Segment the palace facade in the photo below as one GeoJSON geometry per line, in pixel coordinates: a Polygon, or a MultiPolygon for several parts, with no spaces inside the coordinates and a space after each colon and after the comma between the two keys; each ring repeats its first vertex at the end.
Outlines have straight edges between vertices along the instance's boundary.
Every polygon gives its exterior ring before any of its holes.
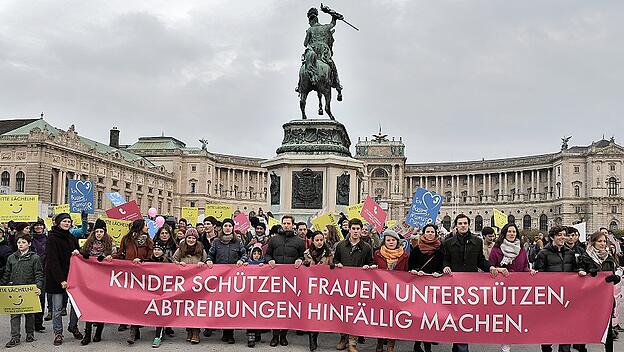
{"type": "MultiPolygon", "coordinates": [[[[491,160],[436,163],[407,163],[403,139],[389,139],[380,132],[371,138],[359,139],[355,147],[355,158],[364,162],[364,167],[359,176],[359,200],[371,195],[388,211],[391,219],[401,219],[406,215],[417,187],[424,187],[444,196],[444,202],[439,216],[445,227],[450,228],[452,219],[459,213],[467,214],[472,219],[472,227],[477,232],[492,223],[492,209],[496,208],[504,212],[523,229],[538,229],[544,231],[554,223],[569,224],[585,221],[590,232],[603,226],[615,229],[622,227],[624,202],[621,183],[624,172],[624,148],[615,143],[614,139],[597,141],[588,146],[563,146],[559,152],[540,155],[491,160]]],[[[205,140],[200,147],[188,147],[184,142],[172,137],[141,137],[134,145],[119,145],[120,130],[111,128],[109,143],[105,144],[79,136],[73,124],[66,130],[57,128],[40,119],[0,120],[0,192],[38,194],[43,208],[67,202],[67,179],[92,179],[95,185],[96,214],[100,214],[112,206],[103,193],[115,191],[137,201],[143,209],[154,207],[161,213],[179,216],[182,206],[199,207],[201,213],[205,205],[211,203],[231,204],[244,212],[268,207],[267,193],[270,181],[266,169],[260,166],[264,159],[213,153],[207,150],[205,140]]]]}

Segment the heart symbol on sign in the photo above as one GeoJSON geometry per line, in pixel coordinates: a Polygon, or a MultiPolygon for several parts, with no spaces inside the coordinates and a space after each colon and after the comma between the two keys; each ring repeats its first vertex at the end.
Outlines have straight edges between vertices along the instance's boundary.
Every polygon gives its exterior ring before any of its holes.
{"type": "Polygon", "coordinates": [[[86,195],[90,192],[92,185],[90,181],[77,181],[76,184],[76,189],[82,196],[86,195]]]}
{"type": "Polygon", "coordinates": [[[422,200],[425,205],[427,209],[432,209],[439,205],[442,199],[443,198],[439,195],[435,195],[430,192],[426,192],[423,196],[422,200]]]}

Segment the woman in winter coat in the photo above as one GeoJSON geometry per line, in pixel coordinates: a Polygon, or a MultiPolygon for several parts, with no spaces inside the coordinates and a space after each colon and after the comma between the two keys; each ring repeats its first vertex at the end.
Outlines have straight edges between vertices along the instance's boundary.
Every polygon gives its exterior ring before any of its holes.
{"type": "MultiPolygon", "coordinates": [[[[380,269],[392,271],[407,271],[408,267],[408,255],[404,250],[401,244],[401,238],[395,231],[387,229],[383,233],[383,242],[379,250],[375,251],[373,255],[373,259],[376,266],[380,269]]],[[[395,339],[385,339],[387,342],[387,352],[394,352],[395,343],[395,339]]],[[[384,339],[377,339],[376,352],[383,352],[384,339]]]]}
{"type": "MultiPolygon", "coordinates": [[[[222,226],[222,230],[217,239],[213,241],[208,254],[208,260],[206,263],[209,268],[212,268],[213,264],[235,264],[239,266],[247,263],[246,249],[241,240],[237,239],[234,233],[234,221],[228,218],[223,220],[222,226]]],[[[231,344],[235,344],[233,329],[223,329],[222,341],[231,344]]]]}
{"type": "MultiPolygon", "coordinates": [[[[79,253],[86,259],[93,255],[100,262],[103,260],[112,261],[112,247],[113,249],[112,239],[106,231],[106,224],[102,219],[97,219],[94,225],[93,232],[89,235],[79,253]]],[[[87,345],[91,342],[91,338],[93,325],[97,328],[93,337],[93,342],[100,342],[104,324],[100,322],[86,322],[84,337],[81,342],[81,345],[87,345]]]]}
{"type": "MultiPolygon", "coordinates": [[[[510,272],[531,272],[532,276],[537,272],[529,269],[528,255],[520,238],[520,234],[517,225],[510,223],[503,226],[501,230],[498,238],[495,242],[489,256],[489,261],[491,265],[497,268],[497,271],[508,277],[510,272]]],[[[510,352],[510,345],[505,344],[501,346],[501,352],[510,352]]]]}
{"type": "Polygon", "coordinates": [[[335,226],[331,225],[326,225],[326,227],[322,230],[324,235],[325,235],[325,241],[326,243],[332,251],[332,253],[335,252],[335,249],[337,245],[340,241],[344,239],[335,226]]]}
{"type": "MultiPolygon", "coordinates": [[[[303,265],[307,267],[311,265],[329,265],[333,267],[333,252],[325,240],[325,235],[319,231],[315,231],[312,240],[312,246],[304,252],[304,260],[303,265]]],[[[318,347],[318,338],[319,332],[309,332],[309,347],[310,351],[315,351],[318,347]]]]}
{"type": "MultiPolygon", "coordinates": [[[[615,258],[610,253],[608,249],[608,240],[605,234],[599,231],[591,235],[589,244],[584,255],[580,257],[579,264],[581,268],[592,276],[601,271],[609,272],[611,274],[605,278],[606,281],[617,285],[622,279],[614,273],[617,267],[615,258]]],[[[613,335],[612,321],[610,318],[610,323],[605,344],[605,352],[613,352],[613,335]]]]}
{"type": "MultiPolygon", "coordinates": [[[[207,255],[205,251],[202,243],[198,241],[199,235],[196,229],[190,226],[186,231],[185,235],[185,239],[181,242],[179,247],[174,254],[172,258],[174,263],[182,266],[191,265],[196,265],[203,267],[207,259],[207,255]]],[[[197,345],[200,341],[200,328],[187,328],[187,341],[197,345]]]]}
{"type": "MultiPolygon", "coordinates": [[[[151,258],[153,249],[153,242],[148,234],[148,227],[144,219],[137,219],[131,225],[130,230],[121,240],[119,249],[114,256],[115,259],[128,260],[134,261],[132,263],[138,264],[145,260],[151,258]]],[[[135,340],[140,339],[140,333],[139,326],[135,326],[131,326],[129,335],[127,339],[128,344],[134,344],[135,340]]],[[[123,324],[118,330],[123,331],[123,324]]]]}
{"type": "Polygon", "coordinates": [[[154,238],[154,242],[159,244],[164,253],[164,256],[170,260],[178,248],[176,241],[173,237],[173,233],[172,229],[168,224],[164,224],[163,226],[158,229],[154,238]]]}
{"type": "MultiPolygon", "coordinates": [[[[423,227],[422,233],[417,241],[412,243],[412,249],[409,254],[408,269],[411,273],[419,276],[430,275],[437,277],[442,276],[443,266],[443,254],[441,248],[441,240],[438,234],[438,227],[434,224],[428,224],[423,227]]],[[[421,346],[421,341],[415,341],[413,349],[416,352],[431,352],[432,342],[423,342],[424,351],[421,346]]]]}
{"type": "MultiPolygon", "coordinates": [[[[78,239],[70,234],[70,230],[72,223],[71,217],[67,212],[56,215],[55,224],[50,231],[46,244],[45,285],[45,291],[50,294],[50,298],[52,302],[53,314],[54,345],[61,345],[63,341],[63,325],[61,313],[63,306],[63,296],[66,292],[67,286],[67,278],[69,270],[71,256],[74,250],[77,254],[79,249],[78,239]]],[[[83,336],[78,329],[78,318],[72,306],[68,331],[72,333],[75,339],[83,340],[83,336]]]]}

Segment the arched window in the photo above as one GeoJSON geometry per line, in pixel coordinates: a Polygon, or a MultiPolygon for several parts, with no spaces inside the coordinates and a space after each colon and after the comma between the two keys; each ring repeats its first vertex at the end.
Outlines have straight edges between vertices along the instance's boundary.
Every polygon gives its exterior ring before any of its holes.
{"type": "Polygon", "coordinates": [[[618,194],[618,183],[616,178],[614,177],[610,177],[608,180],[608,195],[611,196],[617,196],[618,194]]]}
{"type": "Polygon", "coordinates": [[[25,176],[24,172],[20,171],[19,170],[16,174],[16,192],[24,192],[25,186],[25,176]]]}
{"type": "Polygon", "coordinates": [[[508,214],[508,223],[511,224],[515,224],[515,218],[514,216],[510,214],[509,216],[508,214]]]}
{"type": "Polygon", "coordinates": [[[576,197],[580,197],[580,187],[579,185],[575,185],[574,188],[574,196],[576,197]]]}
{"type": "Polygon", "coordinates": [[[10,186],[10,175],[8,171],[3,171],[0,177],[0,185],[3,186],[10,186]]]}
{"type": "Polygon", "coordinates": [[[483,218],[481,215],[477,215],[475,218],[475,231],[477,232],[482,231],[483,227],[483,218]]]}
{"type": "Polygon", "coordinates": [[[548,231],[548,216],[545,214],[541,214],[539,220],[539,230],[542,231],[548,231]]]}
{"type": "Polygon", "coordinates": [[[382,168],[378,168],[374,170],[372,174],[372,177],[377,178],[384,178],[388,176],[387,172],[382,168]]]}
{"type": "Polygon", "coordinates": [[[609,229],[612,231],[618,230],[618,223],[616,221],[612,221],[609,226],[609,229]]]}
{"type": "Polygon", "coordinates": [[[524,230],[528,230],[532,228],[531,227],[532,220],[530,215],[526,214],[523,218],[523,228],[524,230]]]}
{"type": "Polygon", "coordinates": [[[442,221],[442,223],[443,227],[448,231],[450,231],[451,227],[451,219],[449,215],[445,215],[442,221]]]}
{"type": "Polygon", "coordinates": [[[558,182],[556,184],[556,192],[557,198],[561,198],[561,184],[562,183],[558,182]]]}
{"type": "Polygon", "coordinates": [[[491,216],[490,223],[490,227],[494,227],[495,223],[494,216],[491,216]]]}

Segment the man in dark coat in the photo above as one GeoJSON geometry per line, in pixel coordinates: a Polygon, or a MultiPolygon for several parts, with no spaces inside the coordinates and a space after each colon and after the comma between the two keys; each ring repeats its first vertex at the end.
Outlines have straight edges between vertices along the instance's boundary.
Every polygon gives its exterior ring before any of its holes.
{"type": "MultiPolygon", "coordinates": [[[[452,272],[476,272],[480,269],[485,272],[490,272],[494,277],[497,273],[496,267],[490,265],[488,258],[485,258],[483,251],[483,241],[479,238],[470,232],[470,219],[464,214],[459,214],[455,219],[454,223],[457,233],[442,243],[443,261],[443,272],[448,275],[452,275],[452,272]]],[[[453,344],[452,352],[469,352],[468,344],[453,344]]]]}
{"type": "MultiPolygon", "coordinates": [[[[290,215],[284,215],[282,218],[282,227],[278,234],[270,239],[266,250],[265,259],[272,268],[277,264],[294,264],[295,268],[299,268],[303,262],[305,249],[304,241],[300,237],[296,235],[293,229],[294,217],[290,215]]],[[[273,336],[270,342],[270,346],[274,347],[278,345],[284,346],[288,346],[287,335],[288,330],[285,329],[281,330],[277,329],[273,331],[273,336]]]]}
{"type": "MultiPolygon", "coordinates": [[[[360,267],[364,269],[375,267],[373,259],[373,251],[371,246],[365,242],[361,240],[361,233],[363,226],[361,220],[354,218],[349,221],[349,231],[348,236],[337,244],[333,261],[336,267],[340,268],[345,266],[350,267],[360,267]]],[[[340,334],[340,339],[336,346],[336,350],[345,350],[348,346],[349,352],[358,352],[357,345],[359,337],[346,334],[340,334]]]]}
{"type": "MultiPolygon", "coordinates": [[[[566,228],[561,226],[555,226],[549,230],[549,236],[550,242],[538,254],[535,261],[534,269],[538,271],[551,272],[578,272],[582,276],[586,275],[584,271],[580,269],[574,251],[567,247],[565,244],[568,233],[566,228]]],[[[569,352],[571,344],[559,344],[559,352],[569,352]]],[[[552,352],[552,345],[541,345],[542,352],[552,352]]]]}

